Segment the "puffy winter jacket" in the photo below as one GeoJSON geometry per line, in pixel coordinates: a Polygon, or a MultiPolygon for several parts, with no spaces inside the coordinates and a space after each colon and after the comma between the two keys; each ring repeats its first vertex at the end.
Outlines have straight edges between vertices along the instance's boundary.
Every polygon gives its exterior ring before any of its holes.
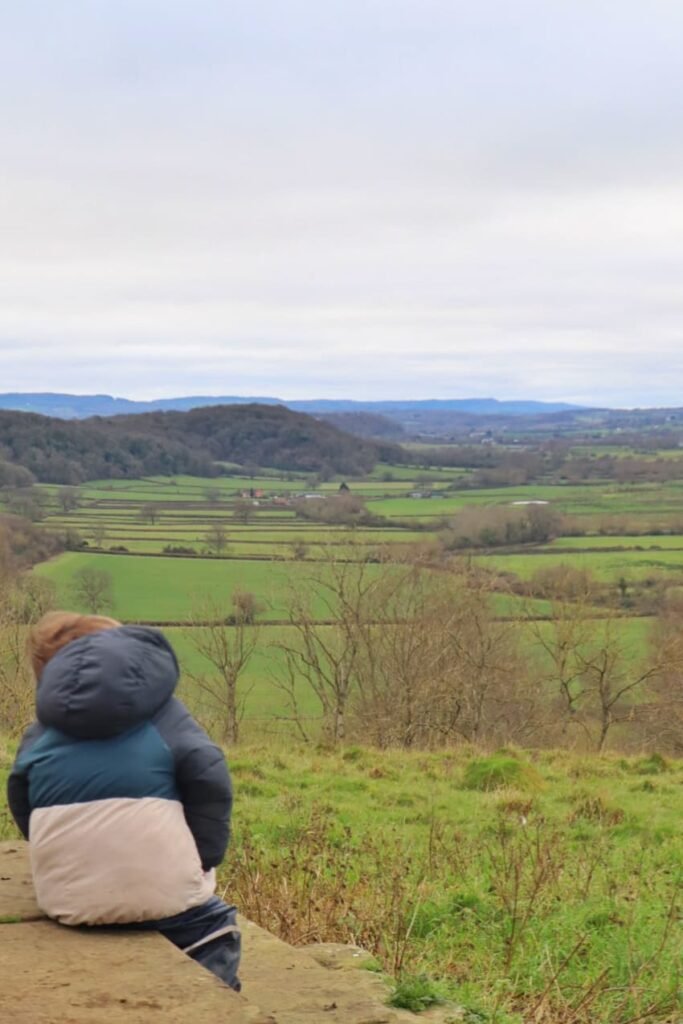
{"type": "Polygon", "coordinates": [[[230,779],[223,755],[174,696],[179,667],[171,646],[160,632],[143,627],[125,626],[92,634],[65,645],[46,665],[36,691],[37,721],[26,731],[8,782],[8,803],[21,831],[28,838],[38,904],[48,916],[68,925],[94,925],[154,921],[203,904],[215,891],[215,871],[227,848],[232,797],[230,779]]]}

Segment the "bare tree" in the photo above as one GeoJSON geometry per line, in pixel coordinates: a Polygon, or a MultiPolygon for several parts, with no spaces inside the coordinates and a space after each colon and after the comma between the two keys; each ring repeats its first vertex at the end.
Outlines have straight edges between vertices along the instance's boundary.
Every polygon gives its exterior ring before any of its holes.
{"type": "Polygon", "coordinates": [[[303,561],[307,558],[309,550],[308,544],[302,540],[292,543],[291,550],[293,559],[297,561],[303,561]]]}
{"type": "Polygon", "coordinates": [[[574,592],[574,580],[569,593],[556,589],[559,581],[554,577],[549,583],[550,590],[540,590],[543,596],[556,598],[551,600],[549,618],[539,618],[533,605],[527,604],[525,610],[527,625],[537,657],[537,670],[551,705],[555,710],[555,721],[559,729],[559,739],[563,744],[568,741],[570,729],[579,728],[585,737],[589,737],[588,683],[585,677],[585,658],[595,633],[595,609],[589,604],[591,591],[574,592]]]}
{"type": "Polygon", "coordinates": [[[26,654],[26,629],[54,605],[54,589],[47,581],[31,576],[18,577],[2,571],[0,591],[0,728],[13,736],[19,735],[30,722],[33,716],[35,683],[26,654]]]}
{"type": "Polygon", "coordinates": [[[651,635],[651,646],[654,656],[659,659],[660,670],[648,680],[647,699],[641,709],[641,719],[644,723],[646,740],[649,746],[670,751],[677,756],[683,755],[683,626],[680,601],[671,601],[662,611],[651,635]]]}
{"type": "Polygon", "coordinates": [[[57,493],[57,499],[62,510],[66,514],[78,508],[80,503],[80,498],[78,489],[73,487],[61,487],[57,493]]]}
{"type": "Polygon", "coordinates": [[[594,602],[598,586],[589,574],[568,566],[558,566],[534,576],[531,586],[535,594],[550,599],[549,621],[535,619],[532,606],[527,606],[528,627],[540,658],[538,668],[547,690],[554,692],[562,742],[567,742],[570,728],[579,728],[585,740],[599,752],[604,750],[611,730],[616,725],[633,724],[646,714],[645,704],[651,684],[664,678],[667,668],[676,661],[683,665],[683,644],[679,645],[681,655],[676,657],[673,643],[653,645],[645,655],[636,654],[624,633],[623,621],[614,610],[596,609],[594,602]]]}
{"type": "Polygon", "coordinates": [[[107,536],[107,531],[103,524],[96,522],[91,531],[91,536],[96,546],[100,548],[103,546],[107,536]]]}
{"type": "Polygon", "coordinates": [[[528,741],[538,730],[538,695],[518,649],[516,623],[497,621],[491,603],[491,585],[487,576],[455,562],[446,572],[423,564],[384,567],[378,572],[368,615],[372,622],[361,631],[364,654],[354,703],[362,731],[380,745],[428,746],[461,741],[476,742],[528,741]]]}
{"type": "Polygon", "coordinates": [[[239,499],[235,501],[233,508],[233,518],[239,522],[246,524],[253,518],[254,508],[252,501],[244,499],[239,499]]]}
{"type": "Polygon", "coordinates": [[[367,624],[367,614],[374,577],[367,564],[350,560],[336,561],[332,555],[318,566],[302,585],[291,586],[289,604],[290,636],[277,644],[284,657],[286,679],[299,678],[307,684],[315,695],[320,705],[325,735],[329,741],[336,744],[344,740],[351,696],[358,684],[358,677],[363,659],[363,626],[367,624]]]}
{"type": "Polygon", "coordinates": [[[654,647],[645,656],[637,657],[626,641],[618,619],[612,616],[599,624],[600,628],[589,649],[580,655],[582,663],[582,676],[589,710],[596,721],[595,734],[595,748],[599,753],[604,750],[610,730],[615,725],[636,720],[640,712],[640,702],[634,698],[646,695],[649,684],[660,678],[672,665],[671,650],[654,647]]]}
{"type": "Polygon", "coordinates": [[[99,614],[111,608],[113,603],[113,590],[111,574],[103,569],[86,565],[75,572],[72,581],[71,588],[77,602],[86,607],[87,611],[93,614],[99,614]]]}
{"type": "Polygon", "coordinates": [[[434,674],[437,682],[432,704],[435,711],[434,727],[447,742],[459,738],[469,742],[505,742],[528,738],[536,724],[536,704],[534,688],[526,684],[527,667],[518,647],[519,630],[516,622],[500,620],[494,615],[490,579],[465,563],[456,566],[442,584],[439,602],[434,612],[434,627],[439,646],[434,674]]]}
{"type": "Polygon", "coordinates": [[[199,692],[201,701],[212,720],[218,719],[220,736],[224,742],[237,743],[247,693],[240,693],[239,684],[258,644],[259,629],[240,614],[233,599],[234,614],[226,616],[224,607],[216,600],[204,600],[193,612],[190,628],[185,631],[192,646],[210,666],[210,671],[188,671],[187,674],[199,692]]]}
{"type": "Polygon", "coordinates": [[[229,540],[227,532],[221,522],[214,522],[208,529],[205,535],[206,546],[210,552],[218,556],[223,555],[227,549],[229,540]]]}
{"type": "Polygon", "coordinates": [[[32,522],[41,522],[45,517],[45,504],[43,496],[40,492],[31,488],[25,488],[14,490],[6,490],[3,497],[4,503],[8,511],[32,522]]]}
{"type": "Polygon", "coordinates": [[[402,567],[388,571],[384,569],[379,573],[371,594],[365,622],[358,623],[362,652],[357,691],[354,702],[355,718],[361,731],[380,747],[396,744],[407,747],[426,741],[429,694],[433,687],[438,656],[438,644],[433,625],[434,594],[428,574],[414,566],[402,567]]]}
{"type": "Polygon", "coordinates": [[[220,503],[221,497],[221,492],[220,488],[213,486],[205,488],[204,492],[204,496],[208,504],[214,506],[220,503]]]}
{"type": "Polygon", "coordinates": [[[536,720],[536,695],[525,682],[525,672],[516,642],[515,624],[494,619],[486,578],[462,567],[441,573],[421,565],[370,565],[349,558],[338,562],[333,554],[306,582],[307,591],[294,587],[290,605],[291,637],[278,645],[285,657],[281,685],[296,716],[296,688],[302,681],[318,698],[326,738],[335,743],[347,738],[347,724],[378,745],[424,746],[460,741],[480,742],[528,737],[536,720]]]}
{"type": "Polygon", "coordinates": [[[232,594],[231,601],[233,608],[233,618],[235,622],[240,622],[246,625],[253,625],[256,619],[257,614],[263,610],[263,606],[252,592],[244,590],[238,587],[232,594]]]}
{"type": "Polygon", "coordinates": [[[153,502],[149,502],[141,506],[139,514],[141,520],[146,523],[153,525],[158,522],[160,515],[157,503],[153,502]]]}

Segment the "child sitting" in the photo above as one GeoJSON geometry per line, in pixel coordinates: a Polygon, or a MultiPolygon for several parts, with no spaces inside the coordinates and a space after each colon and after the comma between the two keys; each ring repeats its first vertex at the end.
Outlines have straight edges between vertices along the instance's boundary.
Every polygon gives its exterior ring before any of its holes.
{"type": "Polygon", "coordinates": [[[161,632],[140,626],[126,626],[105,617],[56,612],[44,616],[30,634],[29,647],[37,680],[35,723],[26,730],[8,781],[8,802],[18,826],[28,840],[38,905],[50,917],[64,925],[123,926],[157,930],[233,988],[239,990],[240,935],[236,925],[236,910],[215,897],[215,870],[227,850],[232,799],[231,782],[222,751],[212,743],[174,694],[179,672],[175,653],[161,632]]]}

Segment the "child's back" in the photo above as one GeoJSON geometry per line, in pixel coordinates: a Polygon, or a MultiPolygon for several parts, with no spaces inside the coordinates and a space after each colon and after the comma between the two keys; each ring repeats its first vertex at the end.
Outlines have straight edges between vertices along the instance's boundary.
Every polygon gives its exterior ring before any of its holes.
{"type": "MultiPolygon", "coordinates": [[[[236,943],[233,911],[214,897],[216,867],[223,858],[229,837],[231,785],[223,754],[209,739],[173,694],[178,678],[178,665],[172,649],[162,634],[145,627],[111,625],[66,642],[41,668],[36,699],[37,722],[26,733],[8,783],[9,804],[21,830],[29,839],[38,904],[52,918],[68,925],[139,925],[159,928],[180,946],[186,944],[178,925],[204,919],[211,934],[218,929],[236,943]]],[[[189,934],[195,944],[196,926],[189,934]]]]}

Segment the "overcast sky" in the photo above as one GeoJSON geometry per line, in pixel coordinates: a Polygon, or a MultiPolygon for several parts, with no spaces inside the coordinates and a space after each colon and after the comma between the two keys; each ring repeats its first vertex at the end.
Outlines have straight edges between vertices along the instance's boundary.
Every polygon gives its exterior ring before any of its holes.
{"type": "Polygon", "coordinates": [[[0,390],[102,392],[137,398],[193,394],[259,394],[286,397],[412,398],[484,396],[554,399],[609,405],[683,404],[683,5],[677,0],[162,0],[26,0],[3,5],[0,48],[0,390]]]}

